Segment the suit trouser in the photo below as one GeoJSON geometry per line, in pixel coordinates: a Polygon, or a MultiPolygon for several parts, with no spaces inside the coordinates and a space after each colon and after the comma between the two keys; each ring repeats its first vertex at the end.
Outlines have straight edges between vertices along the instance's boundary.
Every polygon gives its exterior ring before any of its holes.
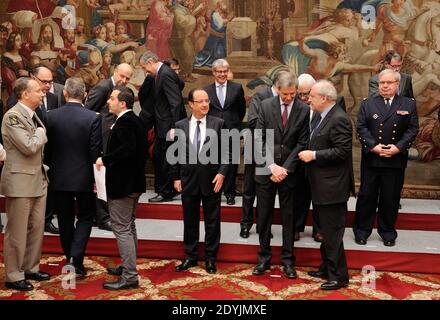
{"type": "Polygon", "coordinates": [[[276,183],[270,182],[265,184],[257,184],[257,223],[259,230],[259,236],[260,250],[258,254],[259,263],[270,263],[272,255],[270,244],[270,237],[275,199],[277,191],[279,195],[280,209],[282,228],[282,242],[281,261],[283,265],[295,265],[295,257],[293,253],[293,249],[294,243],[293,239],[294,227],[294,214],[293,209],[295,189],[288,186],[286,182],[276,183]]]}
{"type": "Polygon", "coordinates": [[[116,199],[108,199],[109,209],[112,227],[114,233],[117,240],[119,251],[122,261],[123,271],[122,278],[125,280],[130,282],[138,280],[138,275],[136,267],[136,262],[138,242],[135,222],[136,216],[136,209],[140,195],[140,193],[133,193],[125,197],[116,199]]]}
{"type": "Polygon", "coordinates": [[[173,181],[171,180],[170,173],[171,167],[168,162],[166,158],[166,154],[167,150],[171,143],[164,138],[160,138],[156,137],[155,142],[153,158],[153,162],[155,175],[155,179],[154,184],[156,193],[161,195],[164,197],[171,197],[175,195],[175,190],[173,186],[173,181]]]}
{"type": "MultiPolygon", "coordinates": [[[[307,220],[307,216],[310,208],[311,200],[311,194],[310,185],[308,180],[304,174],[300,174],[298,181],[299,188],[296,188],[296,195],[294,204],[295,220],[295,232],[304,232],[307,220]]],[[[317,211],[313,209],[312,211],[313,217],[313,225],[312,234],[314,235],[320,231],[320,227],[319,218],[317,211]]]]}
{"type": "Polygon", "coordinates": [[[320,270],[328,274],[329,281],[339,281],[344,282],[348,281],[348,275],[347,266],[343,242],[343,238],[345,230],[347,211],[347,204],[345,201],[344,203],[328,205],[314,205],[314,207],[318,212],[321,224],[321,232],[324,239],[320,246],[321,256],[323,261],[320,267],[320,270]]]}
{"type": "Polygon", "coordinates": [[[4,245],[5,282],[14,282],[26,279],[24,273],[34,273],[39,271],[39,268],[44,230],[44,218],[47,194],[44,189],[44,195],[39,197],[31,197],[27,198],[23,197],[14,198],[6,197],[6,211],[8,220],[5,232],[4,245]]]}
{"type": "Polygon", "coordinates": [[[224,182],[224,193],[226,197],[235,197],[236,195],[236,178],[238,170],[238,165],[236,164],[230,164],[229,169],[226,174],[224,182]]]}
{"type": "Polygon", "coordinates": [[[186,258],[192,260],[197,260],[198,258],[197,246],[200,235],[200,201],[202,201],[204,215],[205,235],[205,259],[214,262],[216,259],[220,242],[220,214],[221,192],[206,196],[201,194],[195,195],[188,195],[182,194],[182,202],[184,218],[184,241],[186,258]]]}
{"type": "Polygon", "coordinates": [[[384,241],[397,239],[397,232],[395,228],[395,224],[397,220],[401,192],[404,182],[405,168],[378,168],[361,166],[361,183],[356,206],[356,212],[353,230],[356,238],[367,239],[372,231],[377,209],[378,221],[378,232],[384,241]]]}
{"type": "Polygon", "coordinates": [[[53,193],[55,200],[55,207],[58,213],[58,221],[60,233],[60,240],[63,251],[67,259],[74,257],[78,262],[82,263],[85,253],[87,244],[91,233],[93,222],[93,217],[95,210],[95,196],[93,192],[78,192],[54,191],[53,193]],[[78,206],[77,221],[75,225],[75,214],[74,210],[75,204],[75,198],[78,206]]]}
{"type": "Polygon", "coordinates": [[[255,175],[255,164],[245,164],[244,175],[244,183],[242,203],[242,217],[240,223],[241,229],[251,229],[254,221],[254,203],[256,194],[255,179],[254,181],[255,175]]]}

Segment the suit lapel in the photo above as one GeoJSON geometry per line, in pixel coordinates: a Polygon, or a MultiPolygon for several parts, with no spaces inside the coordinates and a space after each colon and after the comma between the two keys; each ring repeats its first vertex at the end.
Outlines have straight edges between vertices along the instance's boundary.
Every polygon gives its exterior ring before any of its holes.
{"type": "Polygon", "coordinates": [[[398,95],[396,95],[393,100],[390,108],[385,114],[384,120],[382,121],[385,121],[391,117],[392,115],[396,113],[396,111],[400,106],[402,102],[401,97],[398,95]]]}
{"type": "Polygon", "coordinates": [[[31,127],[35,127],[35,125],[27,110],[19,103],[18,104],[18,109],[22,115],[26,120],[31,127]]]}
{"type": "Polygon", "coordinates": [[[278,126],[279,129],[282,134],[283,132],[282,122],[281,113],[281,108],[279,98],[275,99],[272,105],[272,111],[275,122],[278,126]]]}
{"type": "Polygon", "coordinates": [[[231,87],[232,85],[230,81],[227,81],[226,91],[225,96],[224,108],[222,109],[227,109],[229,106],[231,100],[232,94],[232,89],[231,87]]]}
{"type": "Polygon", "coordinates": [[[314,138],[318,136],[321,130],[324,129],[330,120],[333,114],[336,110],[337,107],[338,109],[338,105],[335,104],[332,108],[327,114],[324,119],[323,119],[319,125],[315,130],[311,138],[311,145],[313,140],[314,142],[314,138]]]}
{"type": "Polygon", "coordinates": [[[211,106],[212,106],[221,110],[221,104],[217,96],[216,86],[215,82],[209,86],[209,90],[211,91],[211,96],[208,91],[208,95],[211,99],[212,96],[211,106]]]}
{"type": "MultiPolygon", "coordinates": [[[[292,105],[292,106],[285,128],[283,128],[283,136],[290,130],[288,129],[294,126],[291,126],[291,122],[292,124],[298,116],[298,112],[295,111],[297,106],[297,99],[295,99],[292,105]]],[[[280,116],[281,118],[281,115],[280,116]]]]}

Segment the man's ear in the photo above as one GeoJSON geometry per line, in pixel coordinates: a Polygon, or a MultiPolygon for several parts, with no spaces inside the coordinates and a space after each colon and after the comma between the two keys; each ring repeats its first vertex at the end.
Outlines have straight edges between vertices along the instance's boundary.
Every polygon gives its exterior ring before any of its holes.
{"type": "Polygon", "coordinates": [[[68,94],[66,90],[63,90],[63,95],[66,101],[68,100],[68,94]]]}

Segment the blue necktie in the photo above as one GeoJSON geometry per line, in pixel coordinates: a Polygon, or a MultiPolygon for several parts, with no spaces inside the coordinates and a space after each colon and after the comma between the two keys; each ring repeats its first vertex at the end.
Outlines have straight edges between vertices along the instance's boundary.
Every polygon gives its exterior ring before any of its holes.
{"type": "Polygon", "coordinates": [[[225,100],[223,89],[224,85],[223,84],[218,86],[218,98],[220,102],[222,108],[224,108],[224,104],[225,100]]]}
{"type": "Polygon", "coordinates": [[[201,140],[201,136],[200,125],[201,121],[197,121],[197,126],[194,135],[193,143],[196,148],[198,154],[200,150],[201,140]]]}
{"type": "Polygon", "coordinates": [[[312,120],[310,124],[310,128],[311,132],[310,136],[312,136],[315,130],[318,126],[320,122],[321,118],[321,114],[317,112],[316,111],[312,118],[312,120]]]}

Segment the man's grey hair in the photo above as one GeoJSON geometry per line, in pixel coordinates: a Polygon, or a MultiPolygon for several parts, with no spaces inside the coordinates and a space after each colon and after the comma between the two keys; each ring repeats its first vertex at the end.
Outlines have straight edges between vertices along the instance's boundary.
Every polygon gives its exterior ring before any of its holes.
{"type": "Polygon", "coordinates": [[[297,76],[290,72],[285,71],[287,72],[284,72],[279,75],[276,87],[279,88],[298,87],[298,81],[297,76]]]}
{"type": "Polygon", "coordinates": [[[22,77],[15,80],[13,90],[17,98],[17,99],[21,99],[24,91],[29,91],[29,83],[32,79],[28,77],[22,77]]]}
{"type": "Polygon", "coordinates": [[[80,100],[84,99],[84,98],[86,91],[86,87],[84,81],[80,78],[76,77],[72,77],[67,79],[65,83],[64,90],[66,91],[69,98],[80,100]]]}
{"type": "Polygon", "coordinates": [[[230,69],[230,66],[228,62],[224,59],[218,59],[214,61],[212,65],[212,70],[216,70],[218,68],[226,68],[230,69]]]}
{"type": "Polygon", "coordinates": [[[379,73],[378,77],[379,81],[384,75],[389,74],[393,74],[395,80],[399,82],[400,82],[401,78],[401,76],[399,72],[395,72],[394,70],[390,69],[385,69],[379,73]]]}
{"type": "Polygon", "coordinates": [[[139,59],[140,62],[144,64],[151,62],[155,63],[160,61],[160,60],[157,55],[150,51],[146,51],[146,52],[142,54],[142,55],[139,59]]]}
{"type": "Polygon", "coordinates": [[[326,80],[320,80],[316,82],[316,84],[312,87],[316,88],[317,92],[320,96],[323,96],[328,98],[328,100],[335,101],[337,100],[337,91],[334,85],[330,81],[326,80]]]}
{"type": "Polygon", "coordinates": [[[281,75],[286,74],[287,74],[290,72],[285,70],[281,70],[279,71],[275,74],[273,79],[272,81],[273,85],[275,88],[279,87],[279,80],[281,76],[281,75]]]}
{"type": "Polygon", "coordinates": [[[298,77],[298,86],[301,87],[301,86],[312,87],[316,82],[316,80],[310,74],[304,73],[298,77]]]}

